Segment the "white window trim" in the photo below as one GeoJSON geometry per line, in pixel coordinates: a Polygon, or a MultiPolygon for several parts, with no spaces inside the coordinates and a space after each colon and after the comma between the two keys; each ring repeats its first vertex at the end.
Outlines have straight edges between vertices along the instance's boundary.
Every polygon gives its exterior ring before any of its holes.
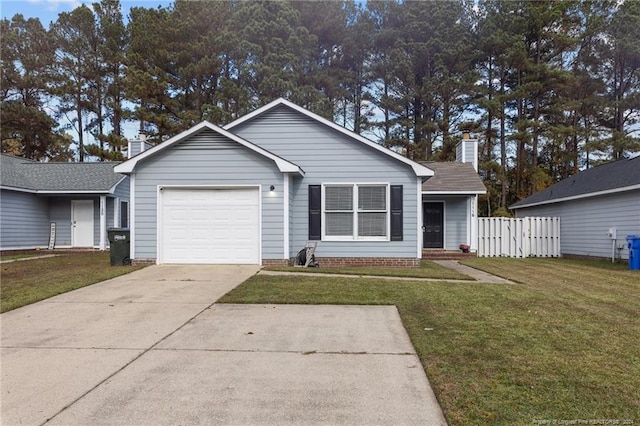
{"type": "MultiPolygon", "coordinates": [[[[385,182],[331,182],[321,184],[321,196],[322,232],[321,241],[373,241],[386,242],[390,241],[390,225],[391,221],[390,202],[390,182],[385,182]],[[358,221],[357,219],[359,211],[358,206],[358,192],[357,188],[361,186],[385,186],[386,204],[386,236],[358,236],[358,221]],[[325,189],[327,187],[339,187],[337,186],[351,187],[354,189],[352,193],[353,201],[351,213],[353,218],[353,236],[326,236],[326,226],[325,189]]],[[[376,211],[364,211],[367,213],[383,212],[382,210],[376,211]]]]}

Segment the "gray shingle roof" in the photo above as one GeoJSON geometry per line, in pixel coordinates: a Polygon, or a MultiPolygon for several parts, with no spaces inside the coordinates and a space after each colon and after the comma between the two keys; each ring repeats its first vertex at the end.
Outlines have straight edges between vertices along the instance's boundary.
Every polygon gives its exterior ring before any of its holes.
{"type": "Polygon", "coordinates": [[[120,163],[112,162],[78,163],[46,162],[38,162],[2,154],[0,158],[0,184],[7,187],[38,191],[69,192],[73,191],[96,192],[107,192],[125,176],[114,172],[114,166],[120,163]]]}
{"type": "Polygon", "coordinates": [[[588,196],[588,194],[617,189],[636,185],[640,185],[640,156],[629,159],[624,159],[609,163],[582,171],[559,182],[541,191],[514,204],[510,208],[520,208],[535,204],[556,202],[569,197],[582,196],[588,196]]]}
{"type": "Polygon", "coordinates": [[[471,163],[453,162],[423,162],[422,164],[433,170],[435,174],[424,182],[422,186],[422,191],[437,192],[451,192],[474,193],[485,193],[486,189],[480,177],[473,167],[471,163]]]}

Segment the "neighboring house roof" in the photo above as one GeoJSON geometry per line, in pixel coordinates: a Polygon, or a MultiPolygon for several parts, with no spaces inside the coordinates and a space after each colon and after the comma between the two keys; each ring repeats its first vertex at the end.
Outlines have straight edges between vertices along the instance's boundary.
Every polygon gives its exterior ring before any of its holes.
{"type": "Polygon", "coordinates": [[[114,172],[114,166],[118,164],[114,162],[93,162],[73,163],[51,162],[39,162],[27,159],[1,154],[0,159],[0,186],[10,189],[41,193],[111,193],[115,188],[126,176],[114,172]]]}
{"type": "Polygon", "coordinates": [[[297,173],[304,176],[304,172],[299,166],[284,159],[226,130],[206,121],[203,121],[197,125],[167,140],[156,146],[141,153],[119,165],[114,170],[120,173],[132,173],[137,163],[166,149],[205,129],[211,130],[261,155],[274,161],[281,172],[286,173],[297,173]]]}
{"type": "Polygon", "coordinates": [[[410,166],[418,177],[424,177],[433,176],[434,172],[430,169],[403,156],[381,145],[351,131],[306,109],[299,106],[282,98],[280,98],[224,126],[224,129],[229,130],[241,124],[251,120],[281,105],[286,106],[302,114],[343,134],[359,142],[369,146],[397,160],[410,166]]]}
{"type": "Polygon", "coordinates": [[[629,159],[624,159],[609,163],[582,171],[557,183],[541,191],[510,206],[509,209],[514,209],[590,197],[631,190],[640,189],[640,156],[629,159]]]}
{"type": "Polygon", "coordinates": [[[424,182],[422,186],[422,191],[435,194],[442,193],[453,194],[457,193],[462,194],[486,194],[486,189],[480,177],[471,163],[453,162],[425,162],[423,164],[435,172],[435,175],[424,182]]]}

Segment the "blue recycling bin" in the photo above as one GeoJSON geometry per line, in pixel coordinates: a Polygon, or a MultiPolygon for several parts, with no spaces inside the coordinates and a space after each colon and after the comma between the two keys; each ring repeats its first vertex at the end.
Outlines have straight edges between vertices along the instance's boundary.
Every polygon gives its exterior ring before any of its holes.
{"type": "Polygon", "coordinates": [[[629,270],[640,270],[640,235],[628,235],[627,238],[629,253],[629,270]]]}

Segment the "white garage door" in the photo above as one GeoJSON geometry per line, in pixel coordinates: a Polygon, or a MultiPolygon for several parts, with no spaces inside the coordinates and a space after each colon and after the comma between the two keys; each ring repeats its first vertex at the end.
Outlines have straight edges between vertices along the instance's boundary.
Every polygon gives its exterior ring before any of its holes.
{"type": "Polygon", "coordinates": [[[159,243],[162,263],[223,264],[260,264],[259,199],[259,192],[258,188],[210,189],[190,189],[164,188],[161,193],[161,235],[159,243]]]}

